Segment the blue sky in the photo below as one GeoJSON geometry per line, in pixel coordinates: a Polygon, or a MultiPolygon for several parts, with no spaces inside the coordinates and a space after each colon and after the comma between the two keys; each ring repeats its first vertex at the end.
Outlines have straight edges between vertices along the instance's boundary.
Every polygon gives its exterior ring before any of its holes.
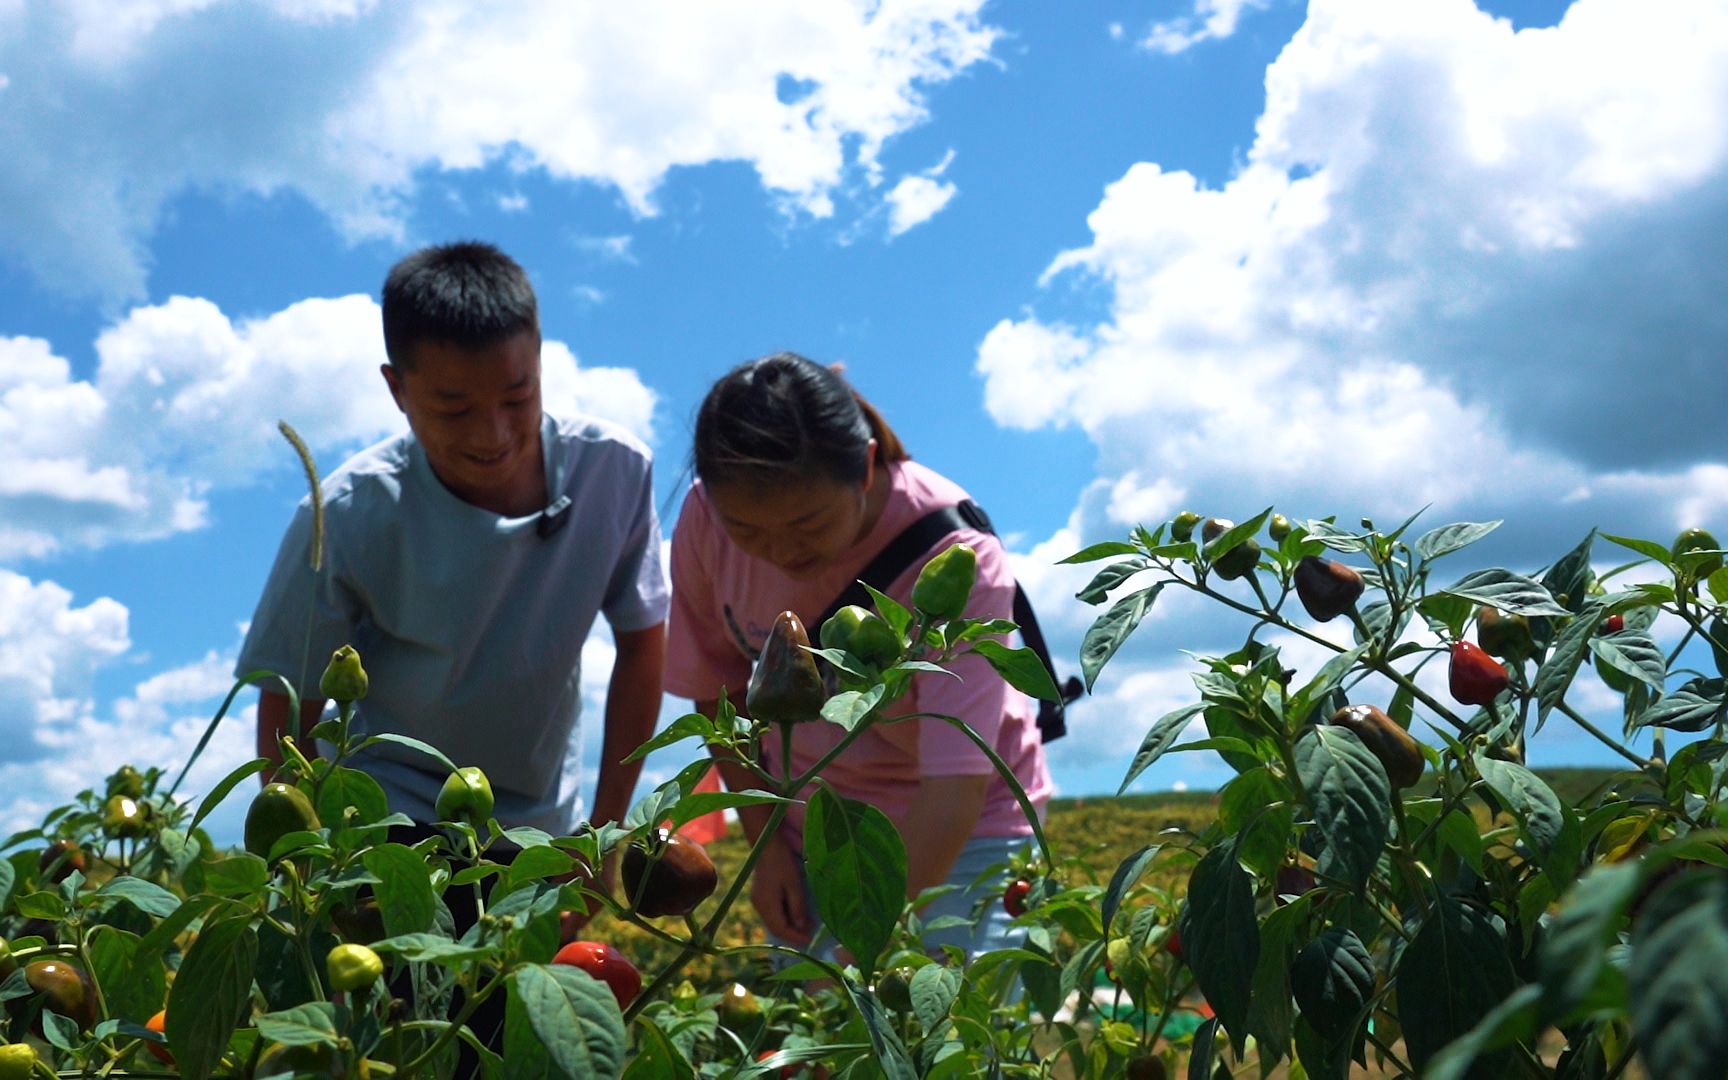
{"type": "MultiPolygon", "coordinates": [[[[239,634],[303,481],[273,425],[284,417],[309,436],[324,468],[400,424],[377,375],[376,287],[392,261],[421,243],[480,236],[516,254],[540,290],[551,407],[578,405],[629,424],[656,448],[662,505],[675,512],[693,408],[712,379],[738,360],[783,347],[842,362],[920,457],[968,487],[1004,530],[1067,667],[1093,611],[1071,599],[1087,574],[1051,565],[1074,549],[1185,507],[1241,518],[1274,501],[1294,516],[1324,515],[1508,520],[1478,557],[1531,570],[1568,548],[1592,526],[1659,537],[1692,522],[1728,527],[1728,472],[1718,436],[1728,329],[1728,16],[1719,3],[1201,0],[1130,3],[785,0],[734,15],[730,5],[376,4],[358,0],[164,0],[129,5],[0,0],[0,385],[0,827],[26,822],[122,761],[177,764],[225,689],[239,634]]],[[[1070,795],[1114,790],[1147,724],[1189,697],[1187,650],[1226,649],[1246,628],[1180,601],[1155,612],[1051,750],[1058,785],[1070,795]]],[[[1188,755],[1160,764],[1136,786],[1215,785],[1223,766],[1188,755]]],[[[250,756],[250,712],[225,729],[193,787],[250,756]]],[[[1532,750],[1538,763],[1603,760],[1588,742],[1551,727],[1532,750]]],[[[609,656],[601,639],[587,668],[597,698],[609,656]]]]}

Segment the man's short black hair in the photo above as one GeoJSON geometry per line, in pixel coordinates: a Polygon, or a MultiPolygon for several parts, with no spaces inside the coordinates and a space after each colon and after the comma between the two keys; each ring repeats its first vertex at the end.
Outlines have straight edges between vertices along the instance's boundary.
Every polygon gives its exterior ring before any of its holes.
{"type": "Polygon", "coordinates": [[[388,273],[381,293],[382,317],[386,353],[392,365],[405,371],[413,366],[412,349],[420,342],[433,341],[472,350],[489,347],[525,331],[539,333],[537,302],[531,284],[521,266],[495,246],[479,242],[460,242],[424,248],[400,260],[388,273]]]}

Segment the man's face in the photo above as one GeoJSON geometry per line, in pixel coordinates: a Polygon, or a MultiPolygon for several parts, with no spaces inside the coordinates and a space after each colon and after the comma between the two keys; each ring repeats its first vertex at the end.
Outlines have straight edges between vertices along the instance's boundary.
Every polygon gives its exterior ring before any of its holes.
{"type": "Polygon", "coordinates": [[[540,337],[533,331],[525,331],[492,346],[472,350],[439,342],[420,342],[412,347],[412,364],[403,370],[386,364],[382,370],[398,407],[403,411],[437,478],[463,501],[505,516],[525,516],[543,508],[547,497],[541,449],[540,337]]]}

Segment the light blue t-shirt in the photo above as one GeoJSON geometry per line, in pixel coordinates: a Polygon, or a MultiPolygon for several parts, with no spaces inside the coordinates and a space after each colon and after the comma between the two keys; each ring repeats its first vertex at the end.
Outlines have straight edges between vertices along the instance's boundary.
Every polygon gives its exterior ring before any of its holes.
{"type": "MultiPolygon", "coordinates": [[[[484,768],[497,796],[496,815],[506,827],[529,825],[564,835],[578,822],[579,794],[574,773],[563,768],[581,710],[580,653],[598,612],[618,631],[642,630],[665,620],[668,598],[647,448],[623,429],[599,420],[546,418],[541,427],[550,502],[569,501],[555,530],[546,529],[542,515],[508,519],[464,502],[441,485],[411,433],[386,440],[353,456],[323,482],[325,521],[323,564],[315,580],[307,562],[313,514],[303,499],[281,546],[238,659],[237,674],[263,669],[282,673],[305,696],[318,697],[318,680],[333,650],[353,643],[369,676],[371,690],[355,711],[359,731],[403,733],[436,746],[457,764],[484,768]]],[[[387,792],[391,809],[428,822],[446,773],[431,758],[410,748],[384,743],[348,761],[373,775],[387,792]]]]}

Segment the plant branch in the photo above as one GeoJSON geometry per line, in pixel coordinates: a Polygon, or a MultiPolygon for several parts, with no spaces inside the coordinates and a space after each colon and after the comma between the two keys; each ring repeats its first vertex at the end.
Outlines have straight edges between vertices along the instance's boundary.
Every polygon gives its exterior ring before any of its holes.
{"type": "Polygon", "coordinates": [[[1642,770],[1650,770],[1656,767],[1656,762],[1640,757],[1603,732],[1579,713],[1562,699],[1556,703],[1556,708],[1584,730],[1642,770]]]}

